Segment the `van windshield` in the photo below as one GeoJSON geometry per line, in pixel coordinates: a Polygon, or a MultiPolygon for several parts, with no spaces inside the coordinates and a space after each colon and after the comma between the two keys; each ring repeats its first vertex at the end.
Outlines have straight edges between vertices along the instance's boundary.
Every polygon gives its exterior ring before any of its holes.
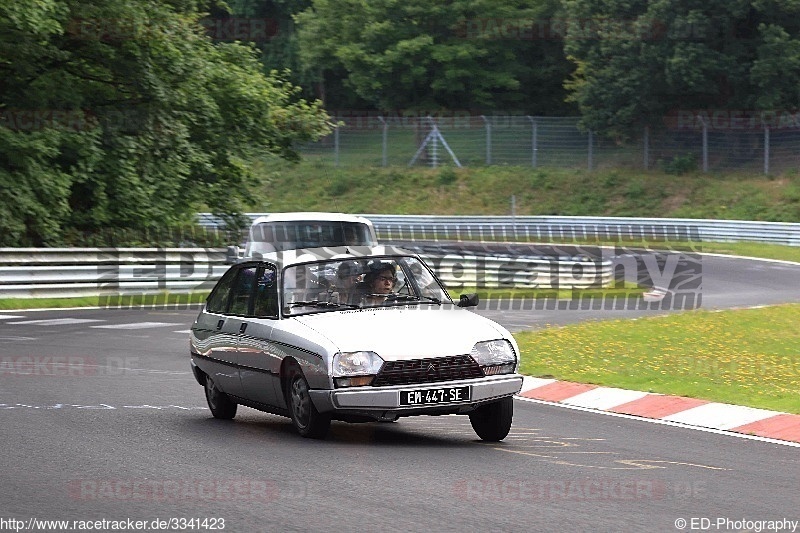
{"type": "Polygon", "coordinates": [[[354,222],[332,221],[290,221],[286,222],[268,222],[260,223],[252,227],[250,239],[252,243],[270,244],[274,251],[280,251],[304,248],[347,246],[374,246],[378,243],[373,239],[370,229],[366,224],[354,222]]]}

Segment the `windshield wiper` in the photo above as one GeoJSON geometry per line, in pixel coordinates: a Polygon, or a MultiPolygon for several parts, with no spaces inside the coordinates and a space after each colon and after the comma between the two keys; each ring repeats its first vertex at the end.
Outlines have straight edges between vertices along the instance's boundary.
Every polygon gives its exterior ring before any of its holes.
{"type": "Polygon", "coordinates": [[[423,296],[417,296],[405,294],[389,294],[386,299],[387,302],[394,301],[415,301],[426,300],[440,305],[442,302],[438,299],[433,297],[423,296]]]}
{"type": "Polygon", "coordinates": [[[346,307],[351,308],[358,308],[359,306],[353,304],[343,303],[339,303],[328,301],[313,300],[311,301],[305,301],[293,302],[288,306],[292,307],[299,307],[304,306],[309,307],[332,308],[346,307]]]}

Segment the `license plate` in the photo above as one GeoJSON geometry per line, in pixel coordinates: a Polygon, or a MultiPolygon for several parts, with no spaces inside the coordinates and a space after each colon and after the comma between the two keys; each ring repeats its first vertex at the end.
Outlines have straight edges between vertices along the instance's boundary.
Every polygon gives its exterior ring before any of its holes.
{"type": "Polygon", "coordinates": [[[468,401],[470,400],[470,386],[461,386],[459,387],[450,387],[429,389],[409,390],[404,390],[400,391],[400,405],[405,406],[435,404],[468,401]]]}

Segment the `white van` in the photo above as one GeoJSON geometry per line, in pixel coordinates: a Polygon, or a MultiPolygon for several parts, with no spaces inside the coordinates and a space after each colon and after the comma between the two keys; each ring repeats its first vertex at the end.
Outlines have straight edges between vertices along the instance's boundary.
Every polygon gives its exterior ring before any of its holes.
{"type": "Polygon", "coordinates": [[[351,246],[374,246],[378,244],[375,230],[372,222],[363,217],[340,213],[318,212],[288,212],[271,214],[256,218],[251,225],[243,254],[240,254],[238,247],[228,247],[228,264],[243,260],[258,259],[264,254],[279,251],[305,248],[351,246]]]}

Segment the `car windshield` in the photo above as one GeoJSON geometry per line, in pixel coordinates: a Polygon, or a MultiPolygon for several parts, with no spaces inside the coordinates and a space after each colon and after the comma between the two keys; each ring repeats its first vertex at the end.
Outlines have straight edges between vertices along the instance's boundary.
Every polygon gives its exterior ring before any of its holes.
{"type": "Polygon", "coordinates": [[[282,280],[282,298],[284,315],[294,315],[347,309],[401,305],[440,305],[444,303],[452,304],[450,297],[426,265],[420,260],[411,256],[382,256],[366,258],[328,260],[291,266],[284,269],[282,280]]]}

